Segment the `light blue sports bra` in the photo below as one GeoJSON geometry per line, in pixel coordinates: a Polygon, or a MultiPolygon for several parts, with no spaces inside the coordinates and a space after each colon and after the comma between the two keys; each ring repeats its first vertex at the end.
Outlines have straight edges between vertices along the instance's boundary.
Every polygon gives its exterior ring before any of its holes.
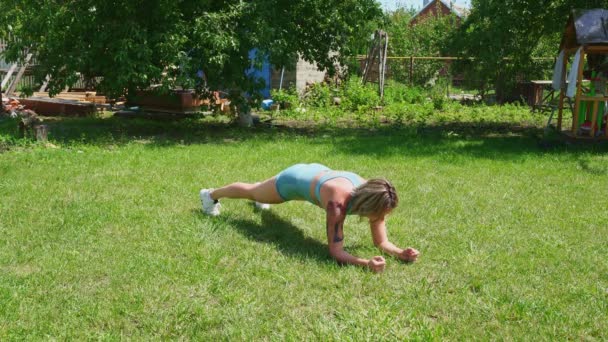
{"type": "MultiPolygon", "coordinates": [[[[337,178],[346,178],[352,183],[355,188],[362,184],[361,177],[354,173],[346,171],[326,171],[319,179],[316,185],[315,190],[315,196],[318,202],[321,203],[320,194],[320,190],[323,184],[328,181],[337,178]]],[[[350,202],[346,211],[349,212],[351,204],[350,202]]]]}

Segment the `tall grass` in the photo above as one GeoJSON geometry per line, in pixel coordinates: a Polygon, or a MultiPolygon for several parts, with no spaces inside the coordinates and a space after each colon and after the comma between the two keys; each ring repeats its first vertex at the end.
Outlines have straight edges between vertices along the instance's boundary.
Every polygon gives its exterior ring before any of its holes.
{"type": "MultiPolygon", "coordinates": [[[[0,153],[0,340],[96,339],[277,340],[604,340],[608,338],[608,224],[607,188],[608,160],[605,147],[558,145],[548,149],[538,146],[537,129],[520,130],[506,124],[479,129],[480,124],[367,129],[270,127],[245,130],[207,120],[160,123],[103,118],[51,121],[51,144],[26,143],[14,137],[10,127],[0,125],[4,149],[0,153]],[[201,214],[197,190],[236,181],[261,181],[296,162],[320,162],[336,169],[352,170],[366,177],[382,176],[392,180],[400,193],[400,206],[388,219],[389,238],[398,245],[416,247],[423,253],[419,262],[409,265],[388,257],[388,269],[380,276],[359,268],[337,266],[326,251],[323,210],[299,201],[275,206],[268,212],[257,212],[248,201],[223,201],[222,215],[214,219],[201,214]]],[[[345,227],[345,249],[366,258],[381,253],[373,247],[367,225],[351,216],[345,227]]]]}

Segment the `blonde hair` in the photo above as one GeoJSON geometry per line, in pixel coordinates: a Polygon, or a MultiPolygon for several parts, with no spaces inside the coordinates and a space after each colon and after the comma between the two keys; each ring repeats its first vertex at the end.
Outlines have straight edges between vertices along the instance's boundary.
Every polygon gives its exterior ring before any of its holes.
{"type": "Polygon", "coordinates": [[[364,216],[372,214],[381,214],[387,211],[395,208],[398,204],[398,197],[395,189],[391,183],[385,179],[371,179],[356,188],[352,193],[351,202],[351,208],[350,213],[364,216]]]}

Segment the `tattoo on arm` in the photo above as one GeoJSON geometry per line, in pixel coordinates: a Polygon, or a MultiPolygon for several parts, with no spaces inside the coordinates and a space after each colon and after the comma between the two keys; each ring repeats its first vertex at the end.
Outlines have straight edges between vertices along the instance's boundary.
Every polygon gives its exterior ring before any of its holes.
{"type": "Polygon", "coordinates": [[[333,242],[335,243],[342,242],[343,240],[343,229],[341,224],[337,223],[336,222],[334,229],[334,235],[333,242]]]}
{"type": "Polygon", "coordinates": [[[328,239],[333,243],[338,243],[343,241],[343,225],[344,219],[343,214],[344,212],[343,205],[330,201],[327,209],[329,215],[330,212],[333,219],[328,219],[327,225],[326,227],[328,239]],[[331,234],[333,228],[333,238],[331,234]],[[333,222],[333,227],[331,226],[333,222]]]}
{"type": "MultiPolygon", "coordinates": [[[[333,228],[334,229],[334,233],[332,241],[334,243],[342,242],[343,240],[343,228],[341,224],[336,222],[333,228]]],[[[330,224],[328,223],[326,229],[327,227],[327,235],[330,236],[331,230],[330,224]]]]}

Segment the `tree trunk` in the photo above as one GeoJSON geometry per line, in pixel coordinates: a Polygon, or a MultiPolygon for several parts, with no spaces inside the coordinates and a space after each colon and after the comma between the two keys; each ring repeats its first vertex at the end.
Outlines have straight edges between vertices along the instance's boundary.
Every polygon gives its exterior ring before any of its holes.
{"type": "Polygon", "coordinates": [[[234,105],[233,109],[237,114],[240,127],[249,127],[253,126],[253,119],[251,113],[251,108],[248,103],[246,99],[240,91],[233,91],[230,97],[230,99],[234,105]]]}
{"type": "Polygon", "coordinates": [[[239,125],[242,127],[249,127],[253,126],[253,120],[250,109],[248,107],[246,110],[242,110],[242,108],[239,108],[238,111],[239,125]]]}
{"type": "Polygon", "coordinates": [[[48,141],[48,126],[46,125],[35,125],[34,128],[36,136],[36,140],[39,141],[44,142],[48,141]]]}

